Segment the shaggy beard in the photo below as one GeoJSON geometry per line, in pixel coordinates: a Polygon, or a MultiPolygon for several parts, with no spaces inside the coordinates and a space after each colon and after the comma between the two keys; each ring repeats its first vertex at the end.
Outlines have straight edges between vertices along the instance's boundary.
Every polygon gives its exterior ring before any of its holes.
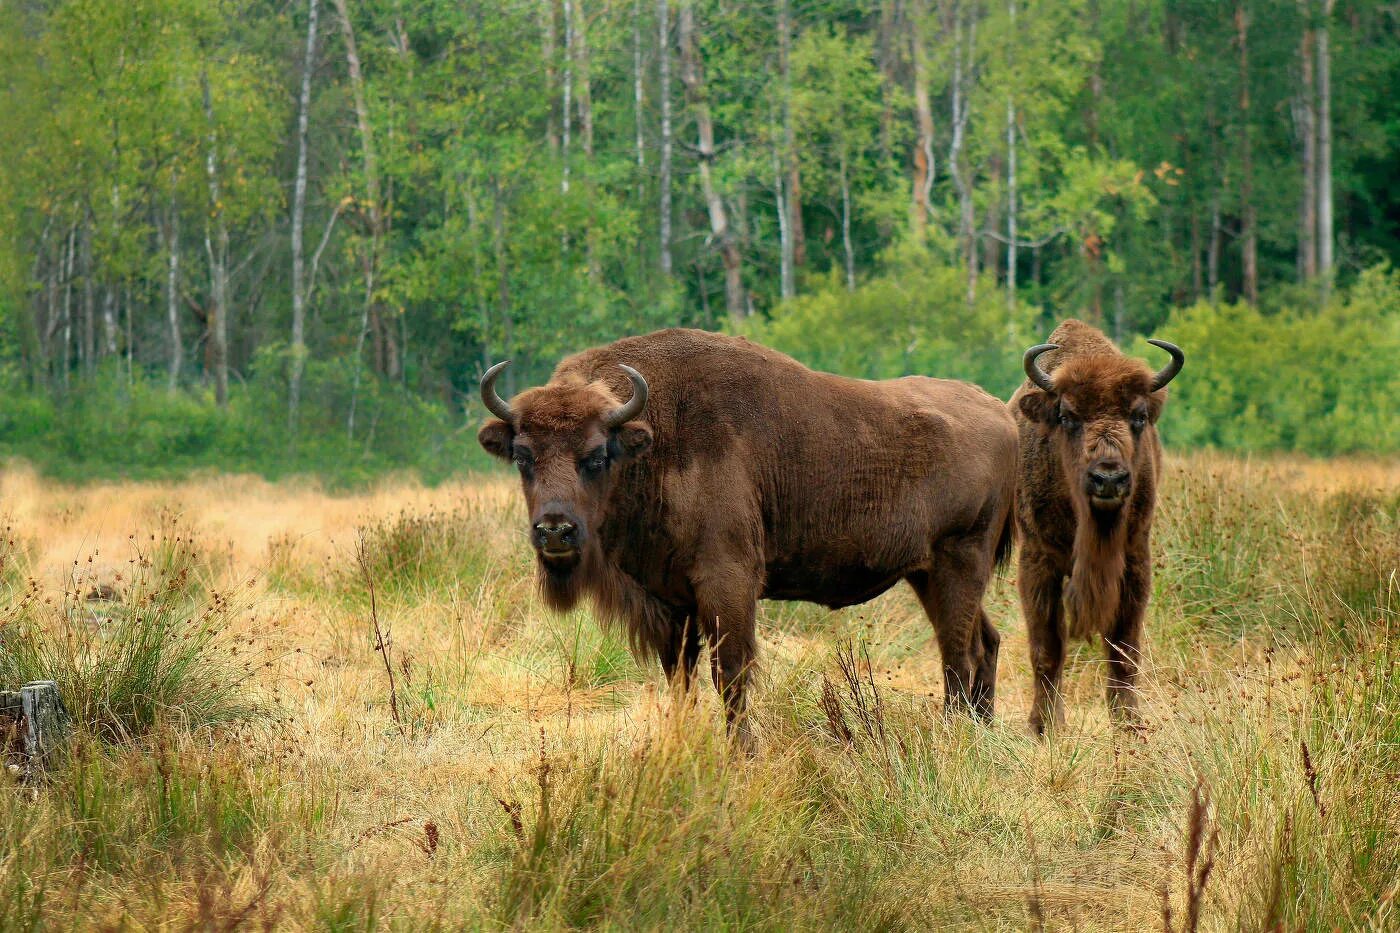
{"type": "Polygon", "coordinates": [[[1118,611],[1126,562],[1127,505],[1108,512],[1093,510],[1086,496],[1076,494],[1073,498],[1076,523],[1073,551],[1073,568],[1066,592],[1066,601],[1069,613],[1068,632],[1074,638],[1090,639],[1112,633],[1118,611]]]}
{"type": "Polygon", "coordinates": [[[573,609],[585,594],[586,588],[585,581],[593,579],[596,572],[596,546],[590,541],[577,561],[564,566],[548,562],[537,555],[537,581],[542,597],[549,608],[558,612],[567,612],[573,609]]]}

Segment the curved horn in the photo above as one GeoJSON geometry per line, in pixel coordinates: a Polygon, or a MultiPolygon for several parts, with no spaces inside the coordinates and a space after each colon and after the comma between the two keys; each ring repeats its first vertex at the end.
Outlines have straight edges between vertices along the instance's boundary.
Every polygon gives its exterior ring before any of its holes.
{"type": "Polygon", "coordinates": [[[510,405],[499,396],[494,388],[495,382],[500,373],[509,365],[511,361],[507,360],[499,362],[492,366],[485,372],[480,381],[480,390],[482,401],[488,410],[502,420],[508,423],[512,422],[512,413],[510,405]]]}
{"type": "Polygon", "coordinates": [[[1157,391],[1164,387],[1176,377],[1184,366],[1185,356],[1183,351],[1176,345],[1167,341],[1150,338],[1147,342],[1168,352],[1172,358],[1171,362],[1154,376],[1152,384],[1152,391],[1157,391]]]}
{"type": "Polygon", "coordinates": [[[1055,390],[1051,377],[1037,364],[1037,358],[1043,353],[1060,349],[1060,345],[1050,344],[1042,344],[1033,347],[1026,351],[1023,358],[1023,366],[1026,374],[1032,383],[1044,391],[1051,392],[1055,390]]]}
{"type": "Polygon", "coordinates": [[[634,418],[642,412],[648,400],[649,390],[646,380],[638,371],[624,364],[618,364],[626,372],[633,386],[633,393],[631,399],[609,413],[603,418],[603,426],[608,429],[618,426],[634,418]]]}

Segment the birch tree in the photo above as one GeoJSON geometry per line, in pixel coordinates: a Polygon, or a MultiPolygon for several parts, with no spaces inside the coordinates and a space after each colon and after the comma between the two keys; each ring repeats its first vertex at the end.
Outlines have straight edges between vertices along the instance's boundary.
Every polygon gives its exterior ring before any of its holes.
{"type": "Polygon", "coordinates": [[[304,237],[307,187],[308,134],[312,79],[316,54],[319,0],[307,0],[307,28],[298,102],[297,127],[297,156],[292,207],[291,232],[291,291],[292,313],[291,336],[291,368],[289,380],[288,409],[289,428],[294,439],[298,430],[301,384],[307,353],[305,338],[306,295],[304,237]]]}

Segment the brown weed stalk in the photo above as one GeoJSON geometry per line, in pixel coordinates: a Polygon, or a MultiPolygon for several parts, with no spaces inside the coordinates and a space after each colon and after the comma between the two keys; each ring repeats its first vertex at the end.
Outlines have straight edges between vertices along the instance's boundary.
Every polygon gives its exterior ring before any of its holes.
{"type": "Polygon", "coordinates": [[[375,637],[374,650],[380,654],[389,681],[389,700],[392,719],[401,735],[405,732],[398,705],[396,679],[390,655],[390,643],[380,624],[377,612],[377,597],[373,570],[368,547],[364,536],[361,532],[357,539],[356,556],[367,590],[370,602],[370,615],[375,637]]]}

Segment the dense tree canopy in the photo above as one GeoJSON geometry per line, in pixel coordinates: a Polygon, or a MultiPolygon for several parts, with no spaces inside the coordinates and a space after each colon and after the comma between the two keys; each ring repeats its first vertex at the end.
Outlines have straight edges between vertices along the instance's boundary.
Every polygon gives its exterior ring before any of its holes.
{"type": "MultiPolygon", "coordinates": [[[[9,387],[62,407],[85,385],[152,382],[223,405],[257,389],[257,406],[288,408],[293,436],[334,430],[369,446],[388,399],[461,406],[483,364],[513,356],[516,379],[540,378],[560,355],[593,342],[669,324],[753,330],[833,368],[882,376],[976,356],[951,368],[1000,390],[1015,380],[1015,351],[1067,314],[1089,317],[1126,343],[1205,301],[1315,314],[1363,271],[1400,253],[1400,7],[1377,0],[537,0],[483,3],[458,0],[12,0],[0,15],[0,322],[9,387]]],[[[1382,307],[1379,339],[1393,339],[1394,310],[1382,307]]]]}

